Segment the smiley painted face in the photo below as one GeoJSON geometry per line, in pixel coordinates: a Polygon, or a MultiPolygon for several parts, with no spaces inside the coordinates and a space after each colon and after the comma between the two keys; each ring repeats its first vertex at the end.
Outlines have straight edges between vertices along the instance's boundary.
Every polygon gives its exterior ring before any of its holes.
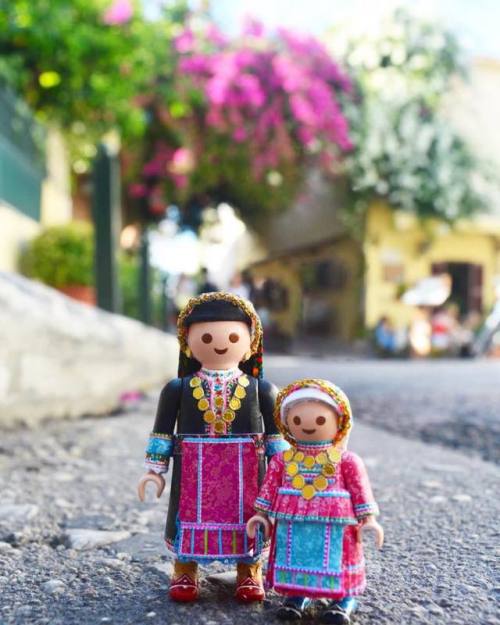
{"type": "Polygon", "coordinates": [[[203,367],[210,369],[226,370],[236,368],[240,362],[249,358],[251,339],[250,329],[246,323],[239,321],[214,321],[212,322],[200,322],[191,325],[188,332],[187,342],[194,358],[200,362],[203,367]]]}
{"type": "Polygon", "coordinates": [[[289,430],[294,439],[298,441],[320,441],[333,440],[338,430],[337,422],[338,418],[334,409],[325,403],[311,400],[312,401],[301,401],[291,405],[287,412],[286,423],[289,430]]]}

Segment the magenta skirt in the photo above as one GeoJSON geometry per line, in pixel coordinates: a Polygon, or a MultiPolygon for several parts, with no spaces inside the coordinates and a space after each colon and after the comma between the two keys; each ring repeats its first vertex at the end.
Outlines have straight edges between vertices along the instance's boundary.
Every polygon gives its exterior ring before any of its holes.
{"type": "Polygon", "coordinates": [[[244,435],[232,438],[184,437],[181,444],[182,461],[180,501],[174,550],[178,559],[186,561],[245,560],[251,561],[259,557],[262,546],[260,536],[257,541],[249,539],[246,534],[246,522],[253,514],[253,504],[258,493],[258,450],[252,437],[244,435]]]}

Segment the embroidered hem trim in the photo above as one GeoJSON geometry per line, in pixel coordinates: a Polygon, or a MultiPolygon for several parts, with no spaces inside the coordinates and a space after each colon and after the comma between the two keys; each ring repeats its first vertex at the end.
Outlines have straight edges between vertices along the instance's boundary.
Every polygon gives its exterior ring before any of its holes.
{"type": "Polygon", "coordinates": [[[324,589],[315,589],[308,586],[303,586],[291,584],[286,584],[279,582],[275,582],[273,587],[280,594],[292,596],[300,596],[307,595],[308,597],[338,599],[342,599],[347,596],[351,597],[361,595],[364,591],[366,587],[366,583],[358,586],[341,591],[338,590],[329,592],[324,589]]]}
{"type": "MultiPolygon", "coordinates": [[[[346,491],[327,491],[321,492],[315,492],[315,497],[343,498],[350,499],[351,495],[346,491]]],[[[302,491],[297,489],[284,487],[280,487],[278,490],[279,494],[293,495],[298,496],[302,496],[302,491]]]]}
{"type": "Polygon", "coordinates": [[[290,520],[295,521],[311,521],[326,522],[334,524],[351,525],[357,525],[358,522],[356,518],[350,517],[341,517],[333,518],[329,516],[309,515],[299,515],[295,513],[291,514],[272,511],[274,510],[265,510],[269,515],[276,519],[290,520]]]}

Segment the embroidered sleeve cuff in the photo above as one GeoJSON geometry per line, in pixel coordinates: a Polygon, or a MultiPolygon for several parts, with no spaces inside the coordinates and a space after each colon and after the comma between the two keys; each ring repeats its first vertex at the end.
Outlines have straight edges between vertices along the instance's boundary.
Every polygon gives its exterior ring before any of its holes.
{"type": "Polygon", "coordinates": [[[145,468],[149,471],[153,471],[158,474],[163,474],[168,472],[169,460],[161,461],[156,461],[149,459],[147,456],[144,464],[145,468]]]}
{"type": "Polygon", "coordinates": [[[272,457],[274,455],[279,452],[286,451],[290,446],[288,442],[283,439],[280,435],[271,435],[266,437],[265,444],[265,452],[268,457],[272,457]]]}
{"type": "Polygon", "coordinates": [[[166,473],[168,469],[169,459],[173,452],[173,441],[172,436],[158,433],[152,433],[150,436],[148,445],[146,449],[146,454],[145,465],[148,470],[151,470],[157,473],[166,473]]]}
{"type": "Polygon", "coordinates": [[[358,519],[363,518],[370,515],[379,515],[379,510],[378,506],[376,502],[370,502],[368,503],[358,504],[354,506],[354,510],[355,514],[358,519]]]}
{"type": "Polygon", "coordinates": [[[266,499],[261,497],[257,497],[255,501],[254,508],[258,511],[262,511],[266,512],[270,510],[271,508],[271,503],[270,501],[266,499]]]}

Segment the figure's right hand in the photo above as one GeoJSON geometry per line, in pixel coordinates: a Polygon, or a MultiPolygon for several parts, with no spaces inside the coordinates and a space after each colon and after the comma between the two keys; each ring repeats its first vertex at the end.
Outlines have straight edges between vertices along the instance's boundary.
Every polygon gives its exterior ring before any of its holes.
{"type": "Polygon", "coordinates": [[[165,487],[165,480],[161,474],[158,474],[153,471],[149,471],[148,473],[143,476],[140,480],[138,484],[137,490],[139,499],[142,503],[145,499],[145,489],[148,482],[153,482],[156,486],[156,494],[157,498],[160,498],[162,494],[165,487]]]}
{"type": "Polygon", "coordinates": [[[268,518],[262,514],[256,514],[250,518],[247,522],[246,527],[246,532],[249,537],[254,539],[257,527],[259,524],[263,525],[264,531],[264,536],[267,541],[270,535],[271,526],[268,518]]]}

